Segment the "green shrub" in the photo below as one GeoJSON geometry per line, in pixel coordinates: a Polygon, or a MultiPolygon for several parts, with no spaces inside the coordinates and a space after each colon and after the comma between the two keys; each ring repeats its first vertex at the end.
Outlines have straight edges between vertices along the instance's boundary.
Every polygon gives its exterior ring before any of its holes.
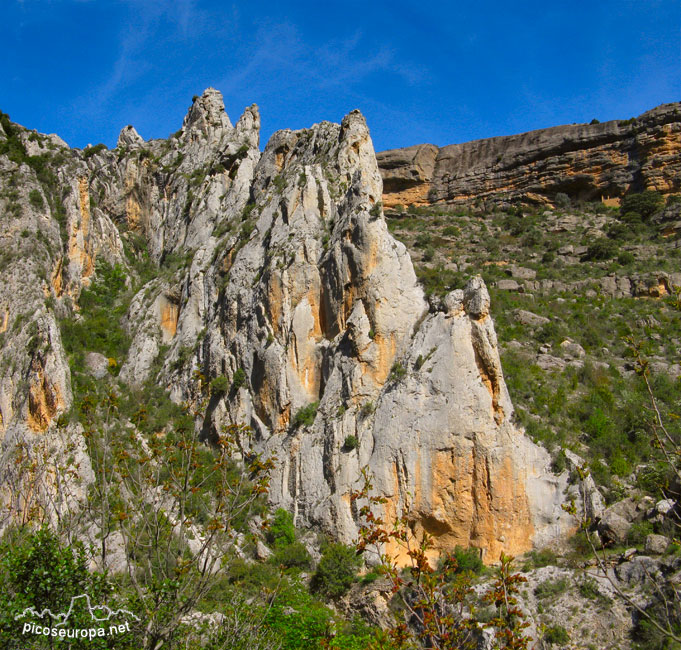
{"type": "Polygon", "coordinates": [[[378,218],[381,214],[382,208],[382,202],[378,200],[371,208],[369,212],[370,216],[374,218],[378,218]]]}
{"type": "Polygon", "coordinates": [[[452,554],[457,563],[457,572],[469,572],[477,575],[478,574],[482,573],[484,568],[479,549],[471,547],[469,548],[464,548],[456,544],[453,554],[452,554]]]}
{"type": "Polygon", "coordinates": [[[589,469],[592,477],[597,484],[608,487],[612,484],[612,477],[609,468],[598,459],[594,459],[589,465],[589,469]]]}
{"type": "Polygon", "coordinates": [[[644,544],[647,536],[654,532],[652,523],[648,521],[641,522],[634,522],[629,530],[627,534],[627,544],[634,546],[640,546],[644,544]]]}
{"type": "Polygon", "coordinates": [[[432,239],[431,235],[427,233],[420,233],[416,238],[414,243],[415,247],[420,248],[426,248],[431,245],[432,239]]]}
{"type": "Polygon", "coordinates": [[[232,383],[232,390],[237,391],[245,384],[246,380],[246,373],[242,368],[238,368],[235,372],[233,376],[232,383]]]}
{"type": "Polygon", "coordinates": [[[566,209],[570,208],[571,204],[570,197],[569,199],[568,195],[562,192],[559,192],[555,195],[554,202],[557,207],[562,209],[566,209]]]}
{"type": "Polygon", "coordinates": [[[426,267],[416,268],[417,277],[423,285],[426,295],[444,295],[457,288],[463,288],[468,278],[464,273],[445,268],[443,265],[439,264],[435,267],[426,267]]]}
{"type": "Polygon", "coordinates": [[[353,548],[340,543],[332,543],[325,548],[311,582],[311,588],[331,598],[338,598],[345,594],[354,581],[361,563],[361,558],[357,556],[353,548]]]}
{"type": "Polygon", "coordinates": [[[542,233],[538,229],[533,227],[528,231],[522,239],[523,245],[531,248],[538,247],[542,244],[543,240],[542,233]]]}
{"type": "Polygon", "coordinates": [[[290,569],[292,568],[299,569],[307,569],[311,567],[312,560],[309,553],[304,545],[299,542],[294,542],[276,549],[271,559],[274,564],[290,569]]]}
{"type": "Polygon", "coordinates": [[[528,571],[534,568],[540,568],[551,565],[557,565],[557,556],[551,549],[543,549],[542,550],[529,552],[525,563],[523,566],[523,571],[528,571]]]}
{"type": "Polygon", "coordinates": [[[255,228],[255,223],[249,220],[243,223],[240,230],[240,239],[248,239],[255,228]]]}
{"type": "MultiPolygon", "coordinates": [[[[279,572],[272,563],[250,562],[241,558],[230,558],[226,565],[227,567],[226,572],[229,583],[238,586],[240,591],[246,595],[256,595],[264,589],[274,593],[279,585],[281,578],[279,572]]],[[[217,599],[224,594],[216,594],[217,599]]]]}
{"type": "Polygon", "coordinates": [[[87,159],[101,152],[102,151],[107,149],[106,145],[102,143],[86,148],[83,152],[83,158],[87,159]]]}
{"type": "Polygon", "coordinates": [[[635,256],[629,251],[623,251],[618,255],[617,260],[618,263],[623,266],[627,266],[634,263],[636,260],[635,256]]]}
{"type": "Polygon", "coordinates": [[[220,396],[226,394],[229,388],[229,382],[226,376],[220,375],[213,379],[210,383],[210,389],[211,395],[220,396]]]}
{"type": "Polygon", "coordinates": [[[647,190],[638,194],[629,194],[623,197],[620,206],[620,213],[623,215],[629,212],[634,212],[639,214],[643,220],[646,220],[664,206],[664,198],[660,193],[652,190],[647,190]]]}
{"type": "Polygon", "coordinates": [[[588,247],[586,254],[586,259],[599,261],[600,260],[605,260],[613,258],[617,253],[617,245],[612,240],[605,238],[600,238],[588,247]]]}
{"type": "Polygon", "coordinates": [[[320,402],[316,401],[300,409],[296,414],[294,418],[294,426],[309,426],[313,424],[319,404],[320,402]]]}
{"type": "Polygon", "coordinates": [[[460,229],[456,226],[451,225],[446,227],[445,227],[443,231],[443,235],[447,236],[458,237],[461,233],[460,229]]]}
{"type": "Polygon", "coordinates": [[[120,322],[127,310],[130,295],[126,293],[126,274],[120,265],[111,266],[106,264],[98,264],[96,278],[89,288],[82,291],[79,300],[81,320],[66,319],[59,323],[65,349],[72,357],[76,367],[81,369],[83,356],[86,351],[99,352],[118,361],[125,357],[131,341],[120,322]]]}
{"type": "Polygon", "coordinates": [[[567,333],[566,329],[562,324],[555,321],[551,321],[542,325],[537,331],[535,336],[538,341],[542,343],[549,343],[556,344],[564,340],[567,333]]]}
{"type": "Polygon", "coordinates": [[[631,466],[620,452],[615,452],[610,459],[610,467],[612,474],[613,474],[619,477],[624,477],[628,476],[631,472],[631,466]]]}
{"type": "Polygon", "coordinates": [[[359,446],[359,442],[356,436],[352,435],[348,435],[345,439],[343,446],[343,450],[350,451],[355,449],[359,446]]]}
{"type": "Polygon", "coordinates": [[[281,650],[294,650],[307,649],[312,650],[323,647],[321,643],[328,638],[328,632],[333,620],[332,612],[321,603],[317,601],[300,585],[290,586],[285,586],[279,590],[267,612],[265,620],[267,626],[276,634],[277,642],[281,644],[281,650]]]}
{"type": "Polygon", "coordinates": [[[398,362],[392,366],[389,377],[389,380],[394,381],[399,381],[406,376],[407,372],[406,368],[402,364],[398,362]]]}
{"type": "Polygon", "coordinates": [[[382,576],[379,572],[372,570],[363,575],[360,579],[361,584],[365,585],[370,584],[374,582],[382,576]]]}
{"type": "Polygon", "coordinates": [[[547,627],[544,633],[544,641],[552,645],[564,646],[570,642],[570,636],[564,627],[559,625],[547,627]]]}
{"type": "Polygon", "coordinates": [[[282,508],[278,508],[275,512],[266,535],[268,542],[278,548],[282,548],[294,543],[296,534],[292,514],[282,508]]]}
{"type": "Polygon", "coordinates": [[[538,599],[551,598],[555,597],[567,591],[569,584],[567,578],[562,578],[558,580],[550,579],[545,581],[537,585],[534,590],[534,594],[538,599]]]}
{"type": "MultiPolygon", "coordinates": [[[[0,646],[4,648],[35,647],[54,647],[47,640],[45,644],[22,643],[16,644],[17,624],[14,617],[28,607],[33,607],[37,610],[49,609],[55,613],[69,610],[73,597],[86,593],[95,605],[109,599],[109,603],[114,608],[105,577],[88,571],[88,562],[83,546],[77,543],[71,546],[63,545],[55,534],[45,528],[28,535],[12,531],[4,536],[0,550],[3,558],[0,568],[0,577],[3,587],[0,597],[0,646]]],[[[78,628],[92,627],[92,618],[82,599],[74,602],[74,608],[70,611],[69,625],[78,628]]],[[[74,650],[83,650],[88,647],[103,648],[98,642],[86,639],[68,644],[74,650]]]]}
{"type": "Polygon", "coordinates": [[[588,599],[602,602],[604,604],[610,604],[613,600],[599,591],[597,581],[586,575],[583,580],[578,585],[578,590],[581,596],[588,599]]]}
{"type": "Polygon", "coordinates": [[[360,410],[361,416],[365,418],[374,413],[375,409],[375,404],[371,401],[366,401],[362,406],[360,410]]]}
{"type": "Polygon", "coordinates": [[[32,206],[38,210],[43,209],[44,205],[44,201],[42,195],[40,191],[36,189],[32,189],[29,193],[29,200],[32,206]]]}
{"type": "Polygon", "coordinates": [[[278,174],[280,175],[275,176],[273,180],[273,183],[278,192],[281,193],[283,192],[286,186],[286,180],[283,175],[278,174]]]}

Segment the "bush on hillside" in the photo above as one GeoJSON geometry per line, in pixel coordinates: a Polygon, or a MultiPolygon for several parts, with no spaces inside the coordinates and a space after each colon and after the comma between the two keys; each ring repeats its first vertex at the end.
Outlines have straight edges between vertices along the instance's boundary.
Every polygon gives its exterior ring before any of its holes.
{"type": "Polygon", "coordinates": [[[325,548],[320,561],[311,582],[312,589],[331,598],[338,598],[346,593],[354,581],[361,563],[361,558],[357,556],[355,550],[341,543],[332,543],[325,548]]]}
{"type": "Polygon", "coordinates": [[[629,212],[634,212],[639,214],[643,220],[647,220],[656,212],[664,206],[664,198],[659,192],[651,190],[647,190],[638,194],[630,194],[623,197],[620,206],[620,214],[624,215],[629,212]]]}
{"type": "Polygon", "coordinates": [[[295,543],[295,528],[293,522],[293,518],[292,514],[281,508],[279,508],[275,511],[273,519],[266,536],[268,542],[277,548],[281,548],[295,543]]]}

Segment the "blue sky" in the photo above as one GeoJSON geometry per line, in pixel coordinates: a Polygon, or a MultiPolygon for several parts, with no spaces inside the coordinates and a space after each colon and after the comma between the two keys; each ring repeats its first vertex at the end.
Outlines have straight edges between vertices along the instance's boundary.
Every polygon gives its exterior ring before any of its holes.
{"type": "Polygon", "coordinates": [[[145,138],[165,137],[179,128],[192,96],[210,85],[222,91],[229,116],[235,123],[246,104],[258,103],[262,120],[261,146],[279,128],[302,128],[322,120],[338,121],[356,107],[366,116],[377,151],[424,142],[442,145],[568,123],[629,118],[662,103],[681,100],[681,4],[677,0],[519,1],[381,2],[274,2],[255,0],[233,3],[216,0],[0,0],[0,109],[27,127],[58,134],[74,147],[101,142],[114,147],[119,130],[130,122],[145,138]]]}

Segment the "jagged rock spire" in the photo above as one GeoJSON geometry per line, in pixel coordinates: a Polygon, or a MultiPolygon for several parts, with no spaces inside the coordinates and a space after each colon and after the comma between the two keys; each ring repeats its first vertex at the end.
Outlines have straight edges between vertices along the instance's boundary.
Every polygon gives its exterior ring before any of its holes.
{"type": "Polygon", "coordinates": [[[136,130],[131,124],[122,129],[118,137],[117,143],[117,147],[131,147],[140,146],[144,143],[144,139],[140,136],[136,130]]]}
{"type": "Polygon", "coordinates": [[[231,130],[233,127],[226,113],[222,94],[217,90],[213,88],[209,88],[204,91],[202,95],[194,98],[192,105],[184,119],[183,126],[183,131],[199,131],[209,137],[223,133],[227,130],[231,130]]]}

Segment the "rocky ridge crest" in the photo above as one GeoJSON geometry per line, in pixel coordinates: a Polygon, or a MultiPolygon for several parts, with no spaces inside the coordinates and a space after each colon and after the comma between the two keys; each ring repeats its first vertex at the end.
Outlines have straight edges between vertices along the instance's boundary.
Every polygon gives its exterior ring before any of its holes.
{"type": "Polygon", "coordinates": [[[614,204],[629,191],[638,192],[647,189],[656,190],[666,195],[681,191],[681,168],[678,161],[681,148],[681,103],[669,103],[657,107],[635,118],[598,123],[558,126],[516,135],[495,137],[442,147],[426,144],[381,152],[377,157],[384,183],[384,202],[387,207],[436,204],[458,205],[478,201],[502,207],[509,202],[521,202],[538,205],[554,203],[556,193],[564,193],[574,198],[587,201],[602,200],[614,204]]]}

